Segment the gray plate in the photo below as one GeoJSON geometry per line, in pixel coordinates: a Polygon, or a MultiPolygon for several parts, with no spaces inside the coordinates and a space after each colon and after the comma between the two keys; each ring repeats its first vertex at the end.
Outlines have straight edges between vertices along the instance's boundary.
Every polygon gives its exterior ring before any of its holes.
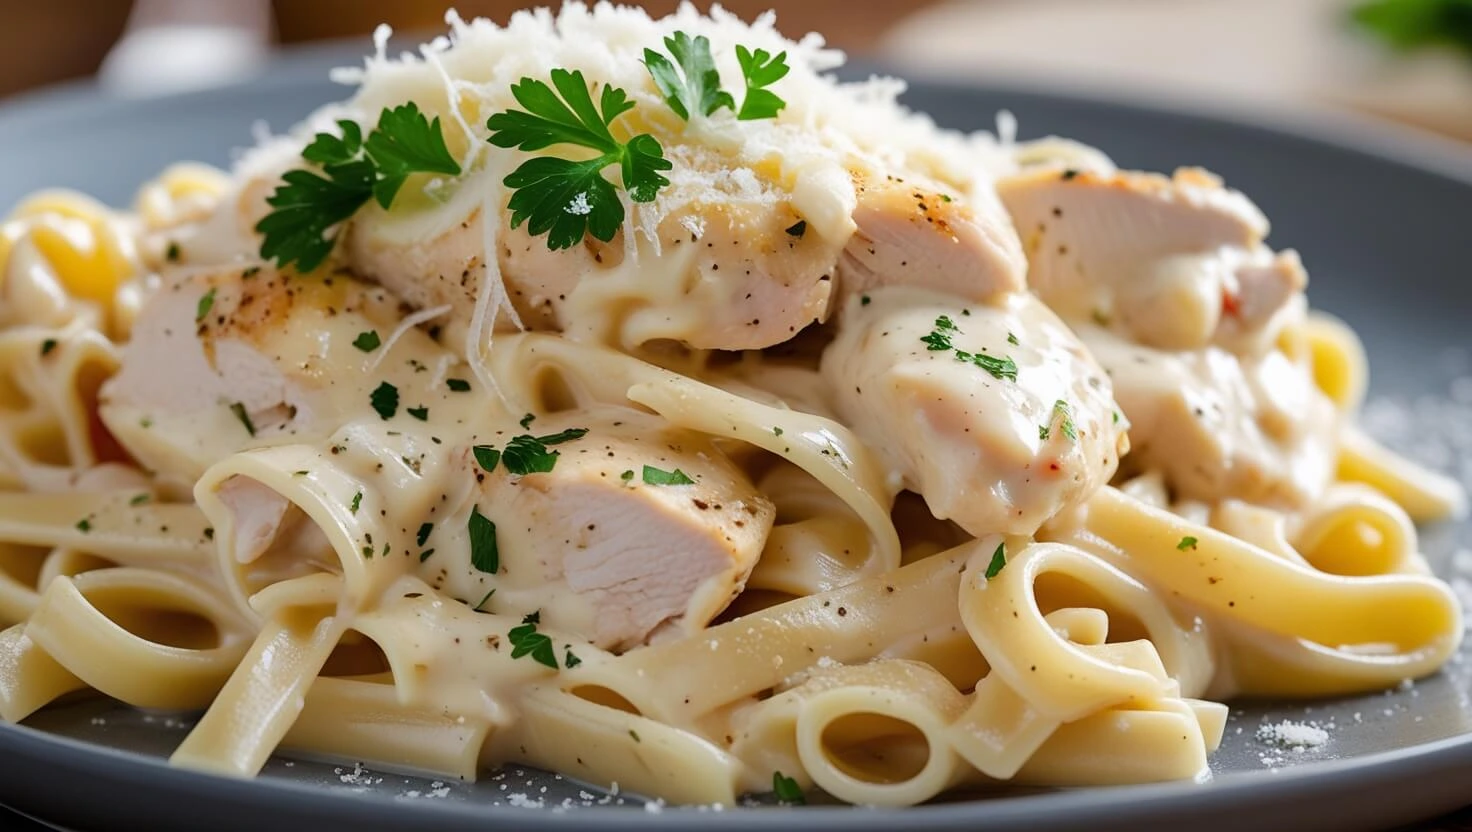
{"type": "MultiPolygon", "coordinates": [[[[790,809],[756,805],[724,811],[646,807],[637,798],[606,796],[554,776],[515,768],[471,784],[434,782],[382,772],[275,759],[257,780],[244,782],[170,769],[162,762],[187,727],[170,717],[144,715],[98,700],[53,707],[17,727],[0,726],[0,802],[76,829],[131,827],[162,830],[329,829],[539,830],[562,829],[876,830],[881,829],[1116,830],[1190,825],[1194,830],[1373,829],[1433,816],[1472,801],[1472,664],[1465,653],[1442,674],[1408,689],[1308,705],[1244,703],[1236,706],[1210,782],[1004,794],[895,811],[824,806],[790,809]],[[1257,740],[1258,726],[1287,718],[1328,727],[1328,744],[1296,753],[1257,740]]],[[[1469,265],[1472,261],[1472,156],[1392,142],[1363,133],[1263,126],[1220,118],[1022,90],[922,84],[908,98],[947,126],[987,127],[1000,107],[1016,112],[1026,137],[1056,132],[1098,145],[1124,165],[1166,170],[1181,164],[1205,164],[1253,196],[1275,223],[1274,244],[1300,248],[1314,278],[1313,300],[1353,322],[1368,342],[1375,382],[1370,422],[1387,440],[1439,467],[1472,469],[1472,383],[1452,381],[1468,372],[1469,265]]],[[[293,55],[250,84],[212,93],[134,102],[111,101],[79,88],[24,100],[0,110],[0,203],[8,205],[33,188],[66,184],[123,204],[141,179],[179,158],[227,163],[230,148],[247,144],[257,118],[279,129],[345,91],[322,80],[324,67],[352,60],[338,49],[293,55]]],[[[1426,530],[1424,544],[1444,575],[1470,529],[1447,526],[1426,530]]]]}

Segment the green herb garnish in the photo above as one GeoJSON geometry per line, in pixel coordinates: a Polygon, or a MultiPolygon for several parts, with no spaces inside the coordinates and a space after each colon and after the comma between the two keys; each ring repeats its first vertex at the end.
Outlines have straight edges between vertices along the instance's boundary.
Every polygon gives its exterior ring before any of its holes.
{"type": "Polygon", "coordinates": [[[379,348],[381,341],[379,334],[374,330],[368,330],[359,334],[352,343],[354,347],[366,353],[370,353],[379,348]]]}
{"type": "Polygon", "coordinates": [[[426,522],[421,524],[416,533],[416,541],[419,546],[423,546],[425,544],[432,533],[434,525],[432,522],[426,522]]]}
{"type": "Polygon", "coordinates": [[[805,796],[802,790],[794,778],[784,776],[780,771],[773,771],[772,790],[777,799],[783,803],[800,805],[805,804],[805,796]]]}
{"type": "MultiPolygon", "coordinates": [[[[477,505],[473,507],[468,523],[468,532],[470,541],[472,566],[479,571],[494,575],[499,569],[499,554],[496,535],[496,528],[494,522],[484,516],[477,505]]],[[[427,540],[427,533],[423,538],[427,540]]]]}
{"type": "Polygon", "coordinates": [[[229,409],[242,424],[250,437],[256,436],[256,430],[246,408],[242,402],[235,402],[229,405],[229,409]]]}
{"type": "Polygon", "coordinates": [[[446,385],[449,390],[453,392],[467,392],[471,389],[469,382],[463,379],[455,378],[447,378],[446,385]]]}
{"type": "Polygon", "coordinates": [[[513,659],[529,655],[537,662],[555,670],[558,666],[551,637],[536,631],[540,620],[539,610],[524,617],[520,625],[509,630],[508,637],[513,647],[511,655],[513,659]]]}
{"type": "Polygon", "coordinates": [[[1179,551],[1193,550],[1197,548],[1198,540],[1195,536],[1183,536],[1176,546],[1179,551]]]}
{"type": "Polygon", "coordinates": [[[363,497],[363,492],[359,491],[354,496],[350,504],[350,514],[356,515],[360,509],[363,497]]]}
{"type": "Polygon", "coordinates": [[[201,297],[197,304],[196,317],[196,322],[202,322],[211,310],[214,304],[216,296],[216,288],[212,287],[201,297]]]}
{"type": "Polygon", "coordinates": [[[396,414],[399,403],[399,392],[395,385],[383,381],[379,386],[370,393],[370,402],[372,407],[380,416],[385,421],[390,419],[396,414]]]}
{"type": "Polygon", "coordinates": [[[429,409],[424,406],[407,408],[406,411],[409,415],[421,421],[428,421],[429,409]]]}
{"type": "Polygon", "coordinates": [[[43,340],[40,346],[40,355],[44,357],[53,351],[58,344],[57,339],[52,338],[48,338],[43,340]]]}
{"type": "Polygon", "coordinates": [[[994,552],[985,573],[985,577],[989,580],[996,577],[1006,564],[1005,542],[1000,542],[994,552]]]}
{"type": "Polygon", "coordinates": [[[650,485],[669,486],[694,484],[694,480],[677,468],[672,471],[665,471],[645,464],[642,469],[642,476],[643,482],[650,485]]]}
{"type": "Polygon", "coordinates": [[[349,120],[338,121],[341,137],[320,132],[302,152],[303,159],[320,167],[321,173],[306,168],[288,171],[267,202],[274,209],[254,227],[264,236],[259,254],[266,260],[275,259],[281,268],[294,263],[301,271],[311,271],[328,258],[338,235],[330,232],[373,198],[386,210],[410,174],[418,173],[460,174],[461,169],[446,147],[439,119],[427,120],[413,101],[395,108],[383,108],[376,126],[364,140],[359,125],[349,120]]]}
{"type": "Polygon", "coordinates": [[[612,240],[624,221],[625,212],[614,185],[601,174],[610,164],[619,166],[622,185],[634,202],[651,202],[669,181],[658,172],[672,169],[658,141],[650,134],[639,134],[622,143],[608,129],[617,117],[635,107],[622,89],[605,85],[596,106],[582,73],[555,68],[551,73],[552,84],[525,77],[511,87],[512,96],[527,110],[510,110],[494,114],[487,120],[491,143],[499,147],[535,151],[563,143],[598,151],[598,157],[577,161],[544,155],[527,160],[502,181],[513,190],[508,206],[512,210],[511,228],[527,223],[531,237],[546,234],[549,250],[565,249],[581,243],[587,233],[604,242],[612,240]]]}
{"type": "Polygon", "coordinates": [[[783,51],[774,56],[762,49],[751,51],[741,45],[736,45],[736,53],[746,86],[746,95],[736,117],[741,120],[773,118],[786,106],[786,102],[766,88],[788,75],[789,69],[785,62],[787,52],[783,51]]]}
{"type": "Polygon", "coordinates": [[[664,44],[674,58],[674,63],[656,50],[645,48],[644,53],[644,64],[669,107],[684,120],[689,121],[693,111],[708,117],[721,107],[736,110],[734,98],[720,87],[720,78],[711,53],[709,40],[703,36],[692,38],[684,31],[677,31],[664,39],[664,44]]]}

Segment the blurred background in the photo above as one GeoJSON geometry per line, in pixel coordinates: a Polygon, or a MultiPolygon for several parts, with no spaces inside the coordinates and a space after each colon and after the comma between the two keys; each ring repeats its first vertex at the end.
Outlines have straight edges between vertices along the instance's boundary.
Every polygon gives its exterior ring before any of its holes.
{"type": "MultiPolygon", "coordinates": [[[[896,0],[730,0],[724,5],[747,19],[772,6],[782,29],[790,36],[817,29],[838,47],[910,73],[1106,89],[1192,100],[1233,100],[1261,107],[1350,109],[1472,142],[1472,0],[896,0]]],[[[502,21],[523,4],[502,0],[90,0],[0,0],[0,99],[61,81],[93,76],[119,94],[146,95],[246,78],[280,46],[348,37],[366,39],[378,22],[388,22],[400,33],[443,31],[443,10],[453,5],[465,16],[483,15],[502,21]]],[[[638,3],[659,14],[674,9],[675,0],[638,3]]]]}

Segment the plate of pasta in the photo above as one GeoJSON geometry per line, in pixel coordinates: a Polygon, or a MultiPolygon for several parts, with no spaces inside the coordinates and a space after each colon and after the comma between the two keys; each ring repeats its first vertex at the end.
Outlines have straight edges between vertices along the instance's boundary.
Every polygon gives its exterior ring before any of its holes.
{"type": "Polygon", "coordinates": [[[1380,142],[1021,90],[860,77],[814,34],[793,41],[763,18],[570,5],[493,22],[447,16],[448,33],[416,48],[301,53],[244,86],[149,100],[115,101],[85,90],[18,103],[0,117],[0,314],[0,625],[0,803],[86,829],[127,817],[151,828],[406,828],[1053,829],[1188,824],[1374,828],[1443,812],[1472,800],[1472,704],[1463,642],[1472,583],[1464,485],[1472,476],[1465,286],[1472,163],[1451,151],[1380,142]]]}

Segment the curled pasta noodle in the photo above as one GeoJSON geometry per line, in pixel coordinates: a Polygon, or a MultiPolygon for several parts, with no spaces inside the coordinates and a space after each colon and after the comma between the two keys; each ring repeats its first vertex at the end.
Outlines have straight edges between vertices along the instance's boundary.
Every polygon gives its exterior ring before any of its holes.
{"type": "Polygon", "coordinates": [[[1343,481],[1363,483],[1387,496],[1402,508],[1415,522],[1425,522],[1466,516],[1468,509],[1466,495],[1456,482],[1392,453],[1357,428],[1345,428],[1341,433],[1337,476],[1343,481]]]}
{"type": "Polygon", "coordinates": [[[1335,487],[1305,513],[1294,539],[1294,547],[1315,569],[1335,575],[1360,576],[1396,573],[1429,574],[1429,569],[1418,553],[1416,529],[1404,508],[1370,488],[1347,484],[1335,487]]]}
{"type": "Polygon", "coordinates": [[[1149,584],[1175,586],[1183,599],[1201,608],[1210,619],[1232,622],[1237,632],[1227,634],[1230,641],[1243,638],[1242,629],[1302,642],[1300,648],[1316,657],[1264,691],[1254,685],[1264,680],[1255,672],[1249,681],[1250,662],[1235,662],[1234,673],[1241,692],[1316,695],[1331,689],[1366,690],[1421,675],[1445,661],[1460,643],[1462,613],[1449,586],[1426,576],[1396,574],[1350,577],[1327,574],[1271,554],[1215,530],[1192,524],[1138,503],[1111,489],[1097,493],[1090,504],[1087,529],[1102,545],[1097,550],[1128,567],[1149,584]],[[1179,543],[1189,537],[1192,541],[1183,552],[1179,543]]]}
{"type": "Polygon", "coordinates": [[[203,585],[182,576],[132,567],[91,571],[72,578],[58,577],[49,584],[25,626],[25,636],[57,663],[91,687],[137,707],[172,709],[198,708],[208,704],[241,659],[247,625],[227,612],[218,595],[203,585]]]}

